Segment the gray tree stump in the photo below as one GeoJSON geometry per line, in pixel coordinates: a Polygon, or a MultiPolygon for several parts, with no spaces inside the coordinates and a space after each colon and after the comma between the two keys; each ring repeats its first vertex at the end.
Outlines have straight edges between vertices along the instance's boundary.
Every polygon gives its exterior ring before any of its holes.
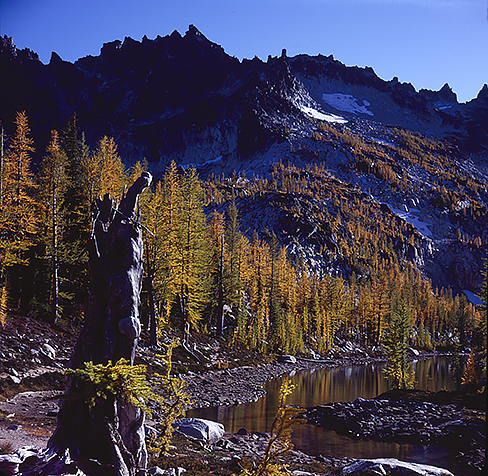
{"type": "MultiPolygon", "coordinates": [[[[143,244],[140,217],[135,216],[138,195],[150,184],[152,176],[144,172],[125,194],[118,209],[108,195],[94,204],[96,216],[92,236],[89,243],[89,253],[91,280],[90,296],[84,325],[70,360],[69,368],[84,368],[84,362],[90,361],[105,364],[110,360],[115,364],[121,357],[129,360],[132,366],[140,330],[139,309],[143,272],[143,244]]],[[[68,450],[71,457],[87,475],[102,474],[106,476],[135,476],[146,473],[147,455],[144,433],[144,411],[130,404],[121,395],[113,395],[106,399],[99,399],[91,409],[83,398],[68,398],[61,400],[56,429],[47,446],[61,456],[68,450]]],[[[83,382],[75,377],[70,377],[65,394],[76,394],[83,390],[83,382]]]]}

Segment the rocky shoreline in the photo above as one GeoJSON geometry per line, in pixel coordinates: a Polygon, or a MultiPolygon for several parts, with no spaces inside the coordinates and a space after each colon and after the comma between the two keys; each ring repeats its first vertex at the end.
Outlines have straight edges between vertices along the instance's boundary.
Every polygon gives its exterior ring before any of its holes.
{"type": "MultiPolygon", "coordinates": [[[[181,379],[187,383],[186,391],[192,398],[194,402],[190,408],[198,408],[233,405],[256,401],[265,394],[264,385],[270,380],[289,374],[308,370],[329,369],[386,362],[386,358],[382,353],[368,352],[352,343],[348,348],[347,343],[344,347],[327,358],[310,359],[285,355],[280,357],[277,362],[265,365],[249,366],[238,366],[234,368],[214,371],[194,372],[189,372],[178,375],[181,379]]],[[[435,352],[419,352],[408,355],[408,360],[423,360],[446,354],[435,352]]]]}
{"type": "MultiPolygon", "coordinates": [[[[352,402],[338,402],[309,408],[305,415],[308,422],[354,439],[374,440],[419,445],[437,445],[446,447],[456,452],[456,461],[472,469],[481,471],[485,464],[486,426],[484,411],[469,409],[457,404],[438,404],[425,401],[426,397],[421,395],[433,392],[419,392],[420,398],[411,399],[412,392],[407,392],[405,396],[397,399],[387,398],[387,393],[372,399],[359,398],[352,402]]],[[[436,392],[440,394],[449,392],[436,392]]]]}
{"type": "Polygon", "coordinates": [[[265,394],[264,385],[271,379],[282,377],[293,372],[299,372],[307,370],[357,365],[364,365],[375,362],[384,362],[385,358],[381,356],[377,357],[351,356],[334,359],[308,360],[287,356],[280,362],[259,366],[247,366],[224,370],[181,374],[180,378],[187,383],[186,391],[194,401],[191,408],[198,408],[233,405],[237,405],[258,400],[265,394]]]}
{"type": "MultiPolygon", "coordinates": [[[[359,398],[355,402],[345,403],[341,402],[312,409],[307,413],[309,423],[320,425],[349,437],[421,445],[441,445],[457,451],[456,460],[474,470],[481,470],[485,463],[485,432],[484,411],[476,410],[465,410],[461,404],[467,404],[466,395],[456,395],[457,403],[436,404],[426,401],[432,398],[427,392],[415,392],[419,395],[417,401],[404,401],[397,396],[367,400],[359,398]]],[[[188,384],[187,391],[194,398],[193,408],[234,405],[257,400],[265,394],[264,384],[271,379],[278,378],[291,373],[315,369],[368,364],[385,361],[384,356],[363,354],[356,355],[339,355],[332,359],[311,360],[298,358],[290,362],[285,355],[281,362],[254,367],[237,367],[233,369],[185,374],[180,377],[188,384]]],[[[419,355],[411,355],[408,359],[428,359],[441,353],[423,353],[419,355]]],[[[335,460],[336,467],[343,467],[348,462],[339,458],[335,460]]],[[[443,392],[438,392],[438,398],[448,398],[442,396],[443,392]]]]}

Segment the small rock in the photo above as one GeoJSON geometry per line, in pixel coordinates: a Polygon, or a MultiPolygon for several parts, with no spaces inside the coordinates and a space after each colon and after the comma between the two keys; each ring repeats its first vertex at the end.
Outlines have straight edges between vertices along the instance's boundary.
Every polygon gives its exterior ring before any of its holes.
{"type": "Polygon", "coordinates": [[[324,358],[319,354],[317,353],[312,349],[310,349],[310,354],[311,358],[315,360],[320,360],[324,358]]]}
{"type": "Polygon", "coordinates": [[[144,425],[144,430],[146,439],[147,438],[156,438],[159,436],[159,432],[154,428],[148,425],[144,425]]]}
{"type": "Polygon", "coordinates": [[[153,475],[157,476],[166,475],[167,473],[166,471],[157,466],[155,466],[147,470],[147,474],[152,476],[153,475]]]}
{"type": "Polygon", "coordinates": [[[9,376],[12,381],[16,384],[20,384],[22,382],[22,378],[20,377],[18,377],[14,375],[11,375],[9,376]]]}
{"type": "MultiPolygon", "coordinates": [[[[177,468],[170,468],[166,470],[162,473],[163,474],[167,476],[179,476],[183,475],[186,471],[186,469],[179,467],[177,468]]],[[[159,474],[160,474],[160,473],[156,473],[159,474]]]]}
{"type": "Polygon", "coordinates": [[[54,348],[50,345],[48,343],[44,343],[41,347],[41,352],[46,356],[52,360],[54,360],[56,356],[56,352],[54,348]]]}
{"type": "Polygon", "coordinates": [[[17,431],[22,429],[22,426],[18,424],[13,424],[9,426],[8,425],[7,430],[17,431]]]}
{"type": "Polygon", "coordinates": [[[236,433],[236,435],[248,435],[249,433],[247,429],[243,427],[244,428],[239,429],[236,433]]]}

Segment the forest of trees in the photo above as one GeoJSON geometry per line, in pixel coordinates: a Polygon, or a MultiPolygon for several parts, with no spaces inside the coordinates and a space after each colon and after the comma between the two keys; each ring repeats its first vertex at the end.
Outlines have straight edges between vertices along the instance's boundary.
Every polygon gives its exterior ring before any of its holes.
{"type": "MultiPolygon", "coordinates": [[[[223,178],[200,181],[194,169],[182,170],[173,161],[162,177],[157,177],[152,187],[141,195],[139,204],[145,240],[143,302],[142,316],[155,344],[160,329],[177,329],[186,335],[192,330],[225,336],[237,345],[262,352],[299,353],[312,349],[323,354],[342,338],[374,345],[394,346],[393,337],[397,332],[410,345],[425,349],[482,345],[487,334],[479,311],[462,294],[454,296],[449,289],[434,289],[418,270],[395,252],[389,239],[407,231],[377,216],[374,210],[357,201],[348,200],[347,192],[319,167],[309,170],[305,181],[297,169],[276,165],[270,181],[258,177],[241,183],[240,187],[228,187],[223,178]],[[243,193],[252,196],[257,190],[323,196],[333,200],[337,214],[319,217],[326,229],[337,234],[336,252],[349,261],[353,270],[348,276],[333,275],[309,268],[303,259],[291,259],[272,231],[265,234],[241,229],[237,199],[243,193]],[[354,241],[341,232],[341,217],[350,233],[354,241]]],[[[82,323],[89,279],[86,245],[92,227],[91,204],[96,197],[109,193],[117,200],[148,165],[139,162],[129,170],[125,167],[112,138],[102,137],[94,150],[89,150],[73,116],[63,131],[53,132],[40,164],[32,164],[34,149],[26,113],[17,113],[12,136],[7,138],[2,130],[0,199],[0,325],[9,314],[28,313],[52,323],[60,320],[82,323]]],[[[401,238],[413,244],[415,237],[407,234],[401,238]]]]}

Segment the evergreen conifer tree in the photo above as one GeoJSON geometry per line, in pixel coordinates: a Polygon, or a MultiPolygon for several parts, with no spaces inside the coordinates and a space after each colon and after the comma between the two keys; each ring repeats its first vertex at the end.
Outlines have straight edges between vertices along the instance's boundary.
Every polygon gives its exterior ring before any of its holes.
{"type": "Polygon", "coordinates": [[[394,388],[411,388],[414,382],[413,376],[406,359],[406,353],[409,341],[410,333],[412,326],[412,320],[410,310],[408,304],[405,299],[402,299],[393,306],[390,324],[384,345],[388,356],[388,363],[384,373],[387,379],[391,381],[394,388]]]}

